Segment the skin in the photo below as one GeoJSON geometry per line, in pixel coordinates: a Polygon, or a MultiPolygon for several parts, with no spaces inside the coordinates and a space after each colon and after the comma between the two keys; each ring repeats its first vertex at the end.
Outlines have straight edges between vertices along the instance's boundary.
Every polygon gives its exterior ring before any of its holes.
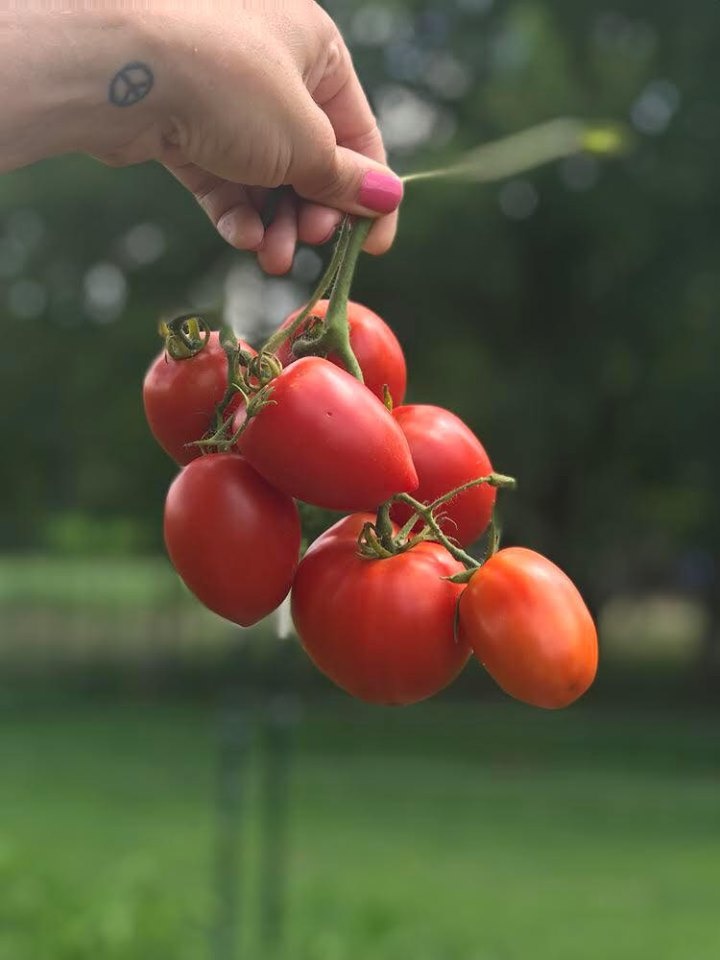
{"type": "MultiPolygon", "coordinates": [[[[224,238],[236,248],[256,251],[261,266],[272,274],[289,270],[297,241],[316,244],[330,240],[343,212],[377,218],[378,210],[360,203],[363,180],[371,171],[389,176],[401,195],[401,185],[387,167],[382,138],[344,41],[333,21],[314,0],[219,0],[197,5],[148,0],[141,11],[117,0],[19,5],[19,9],[0,11],[0,88],[11,93],[0,112],[0,173],[49,157],[72,152],[87,153],[110,165],[120,166],[153,160],[162,163],[195,197],[224,238]],[[274,211],[268,224],[267,206],[273,192],[274,211]],[[130,90],[124,76],[136,81],[130,90]],[[135,64],[134,74],[121,71],[135,64]]],[[[396,231],[396,214],[384,210],[367,239],[366,250],[378,254],[388,250],[396,231]]]]}

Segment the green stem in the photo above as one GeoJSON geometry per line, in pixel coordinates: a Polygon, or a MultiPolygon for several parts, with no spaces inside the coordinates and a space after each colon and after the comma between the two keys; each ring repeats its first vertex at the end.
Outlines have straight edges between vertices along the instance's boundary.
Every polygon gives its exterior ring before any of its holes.
{"type": "MultiPolygon", "coordinates": [[[[374,527],[378,544],[392,555],[410,549],[419,542],[430,539],[438,542],[446,548],[450,554],[469,570],[476,570],[482,564],[460,547],[443,532],[436,516],[437,509],[469,489],[485,484],[498,488],[513,488],[517,485],[514,478],[496,473],[492,473],[486,476],[476,478],[452,490],[428,504],[423,503],[406,493],[398,493],[379,506],[374,527]],[[393,535],[390,510],[393,503],[403,503],[409,506],[413,512],[397,534],[393,535]],[[412,532],[419,519],[424,523],[423,531],[412,537],[412,532]]],[[[498,545],[495,533],[495,518],[493,513],[490,537],[491,541],[490,550],[494,553],[498,545]]],[[[371,548],[375,549],[375,543],[370,543],[371,548]]]]}
{"type": "Polygon", "coordinates": [[[333,253],[326,269],[312,293],[306,305],[300,313],[288,327],[277,330],[266,342],[260,350],[265,353],[275,353],[280,346],[289,339],[300,329],[311,313],[316,304],[326,293],[333,283],[344,258],[349,238],[349,217],[345,216],[342,222],[333,253]]]}
{"type": "MultiPolygon", "coordinates": [[[[432,512],[432,508],[418,501],[407,493],[400,493],[391,498],[395,501],[404,503],[411,507],[415,513],[422,518],[433,535],[433,539],[442,544],[454,558],[465,565],[467,569],[479,567],[481,563],[463,550],[444,534],[432,512]]],[[[412,546],[414,541],[412,539],[407,545],[408,549],[412,546]]],[[[419,534],[419,538],[423,539],[423,534],[419,534]]]]}
{"type": "Polygon", "coordinates": [[[488,542],[487,550],[485,562],[497,553],[500,546],[501,538],[501,530],[497,518],[497,511],[493,510],[487,538],[488,542]]]}
{"type": "Polygon", "coordinates": [[[486,484],[492,487],[503,489],[515,489],[517,485],[516,479],[509,476],[496,473],[492,473],[486,476],[476,478],[452,490],[438,498],[427,506],[428,509],[433,510],[454,499],[461,494],[468,490],[481,485],[486,484]]]}
{"type": "Polygon", "coordinates": [[[471,149],[454,162],[445,167],[410,173],[401,178],[405,184],[436,179],[465,182],[492,182],[508,178],[548,163],[583,151],[600,156],[619,155],[631,146],[631,135],[624,125],[616,123],[590,123],[576,118],[560,117],[471,149]]]}
{"type": "MultiPolygon", "coordinates": [[[[439,507],[449,502],[466,491],[475,487],[486,484],[497,488],[514,489],[518,482],[512,477],[492,472],[490,475],[476,478],[450,491],[428,504],[421,504],[423,512],[416,510],[406,522],[397,535],[396,539],[401,545],[406,543],[419,519],[426,520],[426,511],[433,515],[433,519],[436,525],[434,514],[439,507]]],[[[391,499],[397,500],[407,495],[400,494],[391,499]]],[[[385,504],[380,507],[381,511],[385,504]]]]}
{"type": "Polygon", "coordinates": [[[227,359],[228,368],[227,383],[224,395],[216,406],[213,433],[213,437],[217,437],[225,428],[225,411],[235,396],[240,393],[247,404],[249,395],[246,382],[240,370],[241,355],[244,355],[244,351],[240,349],[234,331],[228,326],[223,326],[220,333],[220,342],[227,359]]]}
{"type": "Polygon", "coordinates": [[[356,219],[351,226],[346,249],[335,279],[325,320],[325,329],[317,344],[326,352],[334,354],[341,360],[347,371],[363,383],[363,375],[350,344],[347,308],[352,281],[359,256],[372,224],[371,219],[356,219]]]}
{"type": "Polygon", "coordinates": [[[362,555],[369,559],[389,559],[395,555],[392,549],[388,549],[383,543],[381,538],[374,524],[368,522],[364,525],[359,538],[359,543],[362,555]]]}
{"type": "Polygon", "coordinates": [[[393,525],[390,516],[391,501],[386,501],[378,508],[375,526],[380,542],[384,548],[392,553],[393,545],[393,525]]]}

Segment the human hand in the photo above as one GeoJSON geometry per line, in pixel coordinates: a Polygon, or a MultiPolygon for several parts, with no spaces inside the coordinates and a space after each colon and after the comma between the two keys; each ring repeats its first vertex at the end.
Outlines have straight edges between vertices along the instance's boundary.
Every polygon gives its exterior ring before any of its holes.
{"type": "Polygon", "coordinates": [[[283,273],[290,268],[297,240],[318,244],[330,238],[343,212],[378,218],[365,245],[372,253],[386,252],[394,237],[403,183],[385,166],[385,151],[377,125],[336,25],[314,0],[219,0],[202,4],[181,4],[167,0],[150,0],[141,7],[112,0],[103,4],[74,0],[73,4],[31,5],[0,13],[0,87],[13,90],[0,117],[0,170],[8,170],[42,158],[69,152],[86,152],[114,166],[159,160],[193,193],[223,237],[235,247],[257,251],[259,262],[270,273],[283,273]]]}
{"type": "MultiPolygon", "coordinates": [[[[313,244],[326,242],[336,230],[342,211],[367,216],[383,214],[371,232],[365,248],[374,253],[386,252],[394,237],[403,183],[385,167],[386,156],[380,133],[340,32],[327,14],[312,0],[270,0],[264,3],[217,3],[202,12],[195,8],[178,15],[162,7],[147,21],[152,35],[160,44],[154,71],[154,94],[164,106],[160,113],[161,133],[158,158],[191,191],[226,240],[237,248],[257,251],[259,262],[269,273],[284,273],[290,268],[297,241],[313,244]],[[281,187],[270,223],[263,225],[263,216],[272,191],[281,187]]],[[[146,147],[141,139],[103,157],[110,162],[134,162],[134,149],[142,160],[146,147]]]]}

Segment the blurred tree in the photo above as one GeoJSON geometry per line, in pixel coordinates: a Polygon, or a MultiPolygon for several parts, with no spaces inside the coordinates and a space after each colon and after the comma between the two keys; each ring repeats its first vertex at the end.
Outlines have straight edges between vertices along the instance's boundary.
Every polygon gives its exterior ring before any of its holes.
{"type": "MultiPolygon", "coordinates": [[[[489,187],[409,184],[398,241],[389,256],[362,264],[355,293],[392,323],[408,351],[412,400],[445,404],[466,418],[484,438],[498,468],[520,477],[520,491],[504,502],[508,536],[546,551],[574,574],[597,601],[629,582],[672,579],[718,598],[720,452],[709,442],[720,414],[720,389],[713,366],[719,343],[720,177],[720,67],[712,49],[720,24],[720,8],[710,0],[695,0],[691,15],[672,4],[635,0],[611,10],[598,0],[468,0],[377,3],[337,0],[326,5],[347,34],[399,170],[437,165],[476,144],[561,114],[628,120],[637,134],[635,149],[625,160],[604,164],[583,155],[489,187]]],[[[66,512],[123,520],[136,531],[126,541],[144,549],[159,546],[161,501],[172,469],[150,440],[141,415],[140,380],[158,344],[153,333],[159,314],[188,304],[220,304],[228,271],[251,262],[226,249],[180,187],[154,166],[111,172],[88,160],[67,157],[1,178],[0,261],[6,344],[0,358],[3,398],[1,546],[46,546],[52,519],[66,512]]],[[[296,272],[297,284],[306,282],[314,264],[303,257],[296,272]]]]}

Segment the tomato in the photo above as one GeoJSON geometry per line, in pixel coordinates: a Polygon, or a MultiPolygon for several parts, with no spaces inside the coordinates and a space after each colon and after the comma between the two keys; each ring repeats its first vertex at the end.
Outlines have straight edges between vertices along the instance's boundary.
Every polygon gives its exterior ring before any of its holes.
{"type": "MultiPolygon", "coordinates": [[[[406,361],[400,344],[391,328],[374,312],[362,304],[350,301],[348,305],[348,316],[350,343],[363,374],[365,384],[378,398],[383,399],[383,389],[386,384],[395,405],[402,403],[405,395],[407,379],[406,361]]],[[[286,341],[277,352],[278,357],[285,366],[294,361],[290,342],[286,341]]],[[[320,300],[313,308],[311,316],[325,318],[329,300],[320,300]]],[[[282,323],[281,330],[290,325],[301,311],[295,311],[282,323]]],[[[331,354],[326,358],[339,366],[343,366],[342,361],[331,354]]],[[[307,324],[303,324],[293,339],[306,329],[307,324]]]]}
{"type": "MultiPolygon", "coordinates": [[[[200,456],[202,451],[197,447],[188,445],[202,438],[212,425],[216,406],[223,398],[228,383],[227,359],[219,340],[219,334],[213,330],[206,345],[196,356],[181,360],[174,360],[163,351],[155,359],[148,370],[143,385],[143,399],[146,417],[152,433],[159,444],[178,464],[183,465],[200,456]]],[[[239,394],[228,413],[237,408],[241,401],[239,394]]],[[[240,346],[254,354],[254,350],[241,341],[240,346]]]]}
{"type": "Polygon", "coordinates": [[[597,632],[591,616],[578,590],[564,572],[542,555],[526,548],[512,547],[501,550],[486,562],[471,579],[461,597],[459,605],[459,633],[501,688],[510,695],[532,705],[552,709],[567,706],[587,690],[595,677],[598,659],[597,632]]]}
{"type": "Polygon", "coordinates": [[[387,559],[365,559],[358,555],[357,537],[365,521],[374,519],[369,514],[354,514],[339,521],[312,544],[299,565],[291,595],[293,619],[303,647],[320,671],[351,695],[368,702],[383,704],[411,704],[433,695],[450,683],[460,673],[469,655],[469,644],[456,638],[454,628],[456,601],[463,588],[444,579],[464,569],[439,543],[424,542],[406,552],[387,559]]]}
{"type": "Polygon", "coordinates": [[[209,454],[193,461],[181,471],[171,485],[166,500],[164,526],[165,541],[171,561],[184,582],[200,601],[217,614],[243,626],[254,624],[276,608],[288,593],[299,558],[301,531],[297,508],[292,500],[271,487],[249,464],[236,454],[209,454]]]}
{"type": "MultiPolygon", "coordinates": [[[[324,508],[347,511],[372,509],[397,491],[412,491],[418,482],[408,446],[401,429],[381,401],[356,379],[324,358],[308,357],[299,360],[287,367],[271,384],[271,402],[252,418],[238,441],[239,451],[274,486],[293,497],[324,508]]],[[[236,419],[237,426],[245,415],[244,407],[236,419]]]]}
{"type": "MultiPolygon", "coordinates": [[[[446,409],[429,405],[408,405],[394,408],[393,415],[407,439],[420,482],[413,495],[418,500],[428,503],[472,479],[492,473],[491,462],[481,442],[462,420],[446,409]]],[[[440,508],[445,517],[440,522],[444,533],[463,546],[469,545],[481,535],[490,521],[496,498],[496,490],[488,485],[481,485],[465,492],[440,508]]],[[[394,504],[391,511],[392,519],[402,525],[411,516],[412,510],[404,504],[394,504]]]]}

